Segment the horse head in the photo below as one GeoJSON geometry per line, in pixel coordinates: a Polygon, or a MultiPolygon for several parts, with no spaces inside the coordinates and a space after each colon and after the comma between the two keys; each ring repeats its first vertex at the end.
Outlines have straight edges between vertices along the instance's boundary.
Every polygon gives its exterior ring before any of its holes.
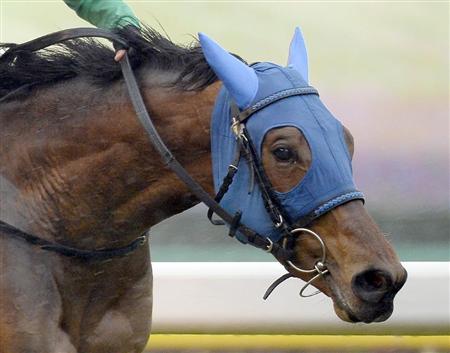
{"type": "MultiPolygon", "coordinates": [[[[245,158],[240,155],[240,166],[229,189],[220,204],[231,213],[238,213],[242,223],[264,235],[274,243],[282,243],[283,247],[292,251],[291,260],[278,258],[290,275],[308,281],[333,300],[336,313],[344,321],[359,322],[384,321],[392,314],[394,296],[406,281],[406,273],[392,247],[365,209],[363,194],[357,189],[353,180],[351,163],[354,147],[352,134],[328,110],[321,101],[316,90],[309,86],[307,54],[301,31],[296,29],[290,48],[288,66],[284,67],[266,62],[248,65],[226,51],[204,34],[200,34],[200,41],[206,60],[223,83],[214,108],[211,135],[211,143],[215,189],[219,189],[239,146],[244,142],[255,154],[251,162],[241,162],[245,158]],[[280,213],[274,215],[272,207],[280,213]]],[[[247,241],[238,235],[238,240],[247,241]]]]}

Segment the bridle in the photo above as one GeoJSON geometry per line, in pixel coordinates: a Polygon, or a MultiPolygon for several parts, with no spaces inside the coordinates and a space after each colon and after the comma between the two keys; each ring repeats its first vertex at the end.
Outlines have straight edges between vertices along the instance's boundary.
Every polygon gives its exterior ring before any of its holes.
{"type": "MultiPolygon", "coordinates": [[[[241,112],[234,101],[230,101],[231,113],[231,130],[235,136],[237,142],[234,160],[228,169],[228,173],[225,177],[215,197],[215,202],[220,202],[225,195],[232,183],[234,177],[238,170],[241,156],[245,159],[250,170],[252,189],[255,179],[260,189],[265,208],[270,217],[274,227],[282,231],[283,235],[279,241],[282,248],[290,252],[289,257],[276,259],[288,268],[294,272],[314,275],[305,284],[299,292],[300,297],[310,297],[320,293],[320,291],[315,291],[306,295],[306,289],[315,281],[329,272],[326,266],[326,247],[321,237],[313,231],[304,227],[315,218],[313,213],[296,221],[294,227],[289,216],[273,192],[273,188],[265,172],[245,124],[252,115],[270,105],[283,99],[294,96],[312,94],[319,95],[314,87],[303,87],[285,90],[267,97],[241,112]],[[295,242],[295,236],[308,235],[313,237],[319,243],[322,253],[320,259],[316,261],[312,269],[302,269],[293,263],[294,253],[292,249],[295,242]]],[[[286,280],[295,276],[291,273],[287,273],[275,281],[268,289],[262,298],[267,299],[276,287],[286,280]]],[[[210,208],[207,216],[214,225],[221,225],[224,223],[212,218],[214,211],[210,208]]],[[[230,236],[235,236],[237,229],[232,223],[229,231],[230,236]]],[[[270,252],[275,243],[267,237],[270,244],[265,251],[270,252]]],[[[240,220],[241,212],[237,211],[234,218],[236,222],[240,220]]]]}
{"type": "MultiPolygon", "coordinates": [[[[272,254],[275,258],[287,268],[294,272],[312,274],[313,276],[300,291],[300,296],[308,297],[318,293],[305,294],[306,288],[319,278],[327,274],[325,244],[319,235],[311,230],[303,227],[319,215],[314,213],[294,222],[299,228],[293,228],[291,221],[274,194],[271,186],[258,157],[250,136],[245,127],[245,122],[256,112],[277,101],[295,95],[318,94],[313,87],[298,88],[279,92],[258,102],[242,112],[232,102],[232,128],[238,141],[235,162],[229,167],[229,171],[215,198],[211,197],[188,173],[175,158],[160,137],[146,108],[127,54],[120,62],[121,68],[130,98],[139,120],[147,134],[152,145],[157,150],[166,166],[170,168],[198,199],[209,207],[208,218],[215,224],[228,224],[230,228],[229,234],[233,237],[238,233],[243,236],[248,244],[272,254]],[[231,184],[238,167],[242,155],[246,161],[254,178],[261,190],[265,207],[275,227],[282,230],[283,236],[280,241],[274,242],[268,237],[258,233],[240,222],[241,214],[238,210],[233,216],[223,208],[219,203],[231,184]],[[295,255],[293,248],[295,244],[295,237],[306,234],[312,236],[319,242],[322,250],[322,255],[312,269],[303,269],[296,266],[293,262],[295,255]],[[212,220],[214,213],[224,221],[212,220]]],[[[147,239],[147,233],[139,237],[125,247],[112,249],[88,250],[83,250],[47,241],[34,235],[24,232],[5,222],[0,221],[0,229],[3,233],[18,237],[43,249],[79,259],[95,261],[127,255],[145,243],[147,239]]],[[[128,43],[118,34],[105,30],[93,28],[78,28],[56,32],[10,48],[0,58],[12,55],[16,56],[24,52],[37,51],[58,43],[73,39],[87,37],[99,37],[107,39],[124,48],[129,48],[128,43]]],[[[289,272],[277,280],[271,285],[264,296],[265,300],[275,288],[286,279],[295,276],[289,272]]]]}

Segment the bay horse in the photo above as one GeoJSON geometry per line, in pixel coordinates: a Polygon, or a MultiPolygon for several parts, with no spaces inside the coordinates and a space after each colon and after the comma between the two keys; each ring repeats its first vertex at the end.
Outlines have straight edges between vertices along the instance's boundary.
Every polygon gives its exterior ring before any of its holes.
{"type": "MultiPolygon", "coordinates": [[[[135,246],[124,256],[88,259],[50,250],[52,246],[88,252],[92,249],[125,249],[154,225],[197,204],[199,199],[162,161],[138,120],[120,69],[109,48],[93,40],[73,40],[39,52],[22,51],[16,55],[6,55],[15,45],[6,45],[7,52],[0,57],[0,143],[1,219],[19,234],[38,235],[39,240],[14,236],[12,229],[0,228],[0,352],[5,353],[79,353],[142,352],[150,334],[152,303],[152,277],[149,246],[135,246]]],[[[126,28],[119,34],[130,45],[129,58],[138,79],[145,104],[163,140],[189,174],[212,196],[223,188],[222,178],[229,179],[217,200],[234,216],[229,232],[240,240],[255,245],[245,234],[266,234],[264,249],[273,253],[291,275],[308,281],[333,300],[336,314],[344,321],[366,323],[385,320],[392,314],[394,297],[406,279],[406,273],[393,249],[365,209],[362,194],[353,187],[350,162],[354,147],[350,131],[339,124],[321,104],[316,91],[307,84],[306,52],[301,34],[297,30],[291,45],[289,66],[285,69],[269,63],[259,63],[249,66],[237,56],[229,54],[205,35],[200,36],[201,45],[178,46],[151,29],[145,28],[138,32],[126,28]],[[239,154],[233,165],[231,152],[238,144],[239,154]],[[330,194],[345,184],[345,193],[330,194]],[[314,216],[305,211],[309,204],[314,206],[314,216]],[[257,230],[245,232],[245,223],[257,230]],[[286,82],[295,86],[286,91],[286,82]]]]}

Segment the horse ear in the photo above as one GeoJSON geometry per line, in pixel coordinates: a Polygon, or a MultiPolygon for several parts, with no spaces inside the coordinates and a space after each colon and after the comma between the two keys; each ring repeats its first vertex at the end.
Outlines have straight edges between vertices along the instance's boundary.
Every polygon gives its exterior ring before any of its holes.
{"type": "Polygon", "coordinates": [[[296,69],[301,75],[308,84],[308,60],[306,46],[303,37],[302,33],[299,27],[296,27],[292,40],[290,44],[289,53],[288,65],[296,69]]]}
{"type": "Polygon", "coordinates": [[[199,32],[199,39],[205,57],[208,63],[228,90],[238,106],[242,109],[248,108],[254,99],[258,89],[258,79],[254,70],[219,46],[216,42],[204,34],[199,32]]]}

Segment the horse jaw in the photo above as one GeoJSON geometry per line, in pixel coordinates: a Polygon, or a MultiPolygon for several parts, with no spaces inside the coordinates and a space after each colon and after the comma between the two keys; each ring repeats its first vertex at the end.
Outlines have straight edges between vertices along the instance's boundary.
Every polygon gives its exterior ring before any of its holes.
{"type": "MultiPolygon", "coordinates": [[[[406,281],[407,274],[393,249],[367,212],[360,201],[353,201],[340,206],[313,222],[311,228],[321,236],[327,247],[327,267],[330,272],[317,283],[317,287],[332,298],[335,312],[338,317],[345,321],[352,322],[363,322],[367,323],[384,321],[391,316],[393,309],[393,301],[396,294],[406,281]],[[362,277],[366,281],[362,287],[358,284],[362,277]],[[377,277],[377,271],[382,274],[377,277]]],[[[314,255],[314,245],[305,243],[310,247],[314,255]]],[[[311,258],[301,257],[303,261],[311,261],[311,258]]],[[[308,252],[308,248],[303,247],[302,252],[308,252]]]]}

